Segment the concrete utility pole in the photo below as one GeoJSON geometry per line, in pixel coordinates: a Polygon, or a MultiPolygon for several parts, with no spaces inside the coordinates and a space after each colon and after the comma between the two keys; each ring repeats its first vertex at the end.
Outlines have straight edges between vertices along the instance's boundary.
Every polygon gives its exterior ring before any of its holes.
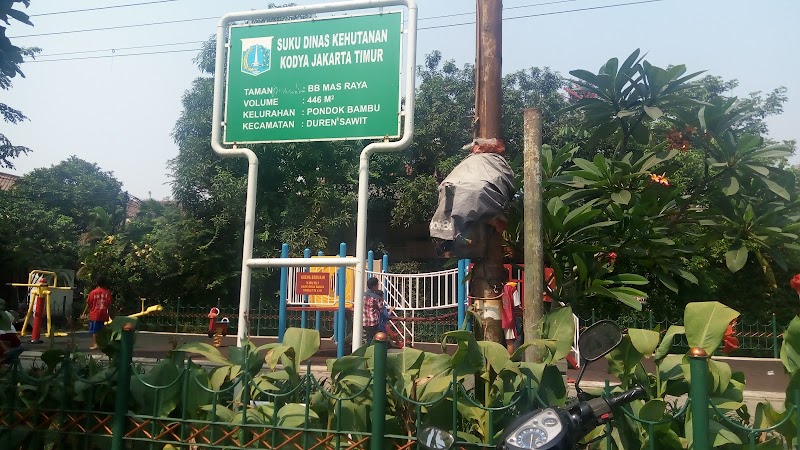
{"type": "MultiPolygon", "coordinates": [[[[542,319],[543,313],[544,270],[543,266],[542,223],[542,188],[541,159],[542,133],[542,113],[540,109],[531,109],[524,109],[524,160],[523,164],[524,170],[523,186],[524,192],[524,262],[525,266],[524,281],[525,290],[524,294],[523,333],[526,340],[539,338],[539,325],[542,319]]],[[[525,360],[529,362],[539,362],[539,349],[532,345],[525,350],[525,360]]]]}
{"type": "MultiPolygon", "coordinates": [[[[502,84],[502,0],[477,0],[476,37],[476,69],[475,138],[502,139],[501,114],[502,84]]],[[[501,298],[504,280],[502,247],[499,234],[491,225],[485,224],[476,236],[476,242],[484,244],[488,252],[484,257],[474,261],[471,283],[471,294],[476,301],[476,306],[482,310],[482,336],[477,336],[487,341],[501,342],[503,338],[501,324],[502,305],[501,298]]]]}

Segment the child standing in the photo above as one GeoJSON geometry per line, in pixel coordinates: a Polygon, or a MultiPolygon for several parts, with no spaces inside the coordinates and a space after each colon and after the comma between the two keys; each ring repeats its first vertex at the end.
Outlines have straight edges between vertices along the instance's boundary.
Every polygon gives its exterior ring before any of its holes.
{"type": "Polygon", "coordinates": [[[94,350],[98,348],[97,339],[97,335],[103,328],[105,323],[109,318],[109,308],[112,301],[112,297],[109,288],[109,284],[105,276],[100,275],[96,281],[96,288],[89,293],[86,305],[81,317],[86,319],[87,311],[89,312],[89,332],[92,337],[93,344],[89,350],[94,350]]]}

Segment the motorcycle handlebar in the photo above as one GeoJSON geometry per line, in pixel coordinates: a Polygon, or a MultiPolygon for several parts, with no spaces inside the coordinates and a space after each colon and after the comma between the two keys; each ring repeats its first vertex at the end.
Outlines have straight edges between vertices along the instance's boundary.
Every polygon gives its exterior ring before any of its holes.
{"type": "Polygon", "coordinates": [[[637,386],[633,388],[610,398],[606,399],[610,408],[613,409],[620,405],[625,404],[637,399],[647,399],[647,394],[643,387],[637,386]]]}

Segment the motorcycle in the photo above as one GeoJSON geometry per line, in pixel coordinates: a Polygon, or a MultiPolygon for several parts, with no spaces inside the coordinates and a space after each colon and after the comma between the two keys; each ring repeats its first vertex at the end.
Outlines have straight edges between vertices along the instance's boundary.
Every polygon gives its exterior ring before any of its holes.
{"type": "MultiPolygon", "coordinates": [[[[647,395],[641,385],[609,398],[602,397],[591,399],[580,387],[580,381],[588,364],[602,358],[622,343],[623,334],[618,325],[611,321],[600,321],[589,327],[580,335],[578,345],[581,363],[581,369],[575,381],[575,388],[579,401],[565,408],[551,407],[539,409],[524,414],[513,420],[507,427],[497,447],[500,450],[567,450],[576,448],[578,442],[595,428],[608,422],[613,419],[613,409],[637,399],[644,399],[647,395]]],[[[449,450],[455,443],[455,437],[448,432],[435,427],[424,427],[419,432],[417,438],[420,445],[430,450],[449,450]]]]}

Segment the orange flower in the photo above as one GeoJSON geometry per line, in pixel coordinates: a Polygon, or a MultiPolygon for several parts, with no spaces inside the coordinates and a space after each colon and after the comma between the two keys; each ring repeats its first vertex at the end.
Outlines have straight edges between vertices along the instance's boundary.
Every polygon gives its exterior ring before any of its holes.
{"type": "Polygon", "coordinates": [[[722,351],[725,355],[729,355],[735,350],[739,348],[739,341],[734,335],[734,327],[736,324],[736,319],[734,319],[728,327],[724,335],[723,340],[724,345],[722,351]]]}
{"type": "Polygon", "coordinates": [[[654,183],[669,187],[670,185],[668,178],[664,174],[660,175],[654,174],[650,174],[650,178],[654,183]]]}

